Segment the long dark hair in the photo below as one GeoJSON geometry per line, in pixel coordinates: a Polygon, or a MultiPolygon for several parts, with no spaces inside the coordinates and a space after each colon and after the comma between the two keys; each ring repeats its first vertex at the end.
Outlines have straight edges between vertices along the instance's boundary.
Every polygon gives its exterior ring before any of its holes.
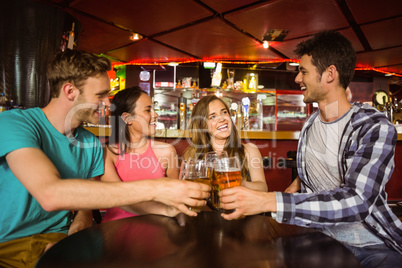
{"type": "MultiPolygon", "coordinates": [[[[200,100],[193,108],[191,116],[191,122],[189,127],[191,135],[191,142],[189,147],[184,151],[184,159],[192,158],[201,159],[204,157],[205,153],[209,152],[213,150],[211,140],[211,136],[208,131],[208,125],[207,123],[209,115],[209,104],[213,101],[218,100],[224,105],[228,113],[230,113],[228,105],[221,99],[213,95],[209,95],[200,99],[200,100]]],[[[240,136],[235,125],[231,120],[232,125],[231,132],[224,145],[224,149],[228,154],[228,156],[238,156],[242,163],[242,177],[249,178],[247,160],[245,156],[244,147],[241,142],[240,136]]]]}
{"type": "Polygon", "coordinates": [[[117,144],[121,155],[125,153],[131,142],[130,134],[127,125],[121,117],[122,114],[125,113],[133,114],[136,107],[136,103],[142,94],[148,94],[138,86],[134,86],[120,91],[114,96],[111,102],[111,120],[112,132],[108,142],[108,146],[113,146],[114,148],[117,144]]]}

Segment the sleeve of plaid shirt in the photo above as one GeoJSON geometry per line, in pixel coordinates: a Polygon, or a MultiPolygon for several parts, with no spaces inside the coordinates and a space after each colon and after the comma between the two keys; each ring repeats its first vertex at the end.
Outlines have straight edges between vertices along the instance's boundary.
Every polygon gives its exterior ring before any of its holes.
{"type": "Polygon", "coordinates": [[[275,218],[279,222],[318,228],[331,225],[335,225],[349,222],[362,221],[371,212],[377,199],[381,195],[386,201],[385,185],[391,176],[394,166],[394,154],[397,135],[394,126],[380,119],[372,122],[367,122],[363,124],[356,130],[351,133],[352,137],[346,140],[347,144],[343,157],[343,167],[345,183],[333,190],[316,193],[301,193],[292,194],[276,192],[277,204],[277,211],[275,218]]]}

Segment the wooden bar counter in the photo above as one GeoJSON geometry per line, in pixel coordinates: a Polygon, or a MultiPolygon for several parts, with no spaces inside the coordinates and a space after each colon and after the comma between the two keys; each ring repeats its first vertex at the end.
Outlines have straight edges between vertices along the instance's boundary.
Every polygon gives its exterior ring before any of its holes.
{"type": "Polygon", "coordinates": [[[103,223],[76,233],[62,240],[45,253],[37,264],[37,268],[52,267],[152,267],[163,268],[167,267],[218,268],[241,267],[332,267],[336,268],[359,267],[358,262],[352,253],[345,248],[341,243],[315,230],[297,226],[278,223],[269,216],[256,215],[246,217],[240,220],[228,221],[224,220],[218,212],[211,212],[205,211],[193,218],[184,217],[172,218],[155,215],[144,215],[103,223]]]}

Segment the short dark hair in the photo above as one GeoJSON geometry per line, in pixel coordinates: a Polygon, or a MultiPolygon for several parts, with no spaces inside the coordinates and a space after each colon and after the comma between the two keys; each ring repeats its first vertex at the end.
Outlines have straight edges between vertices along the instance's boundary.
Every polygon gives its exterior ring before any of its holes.
{"type": "Polygon", "coordinates": [[[338,32],[332,31],[321,31],[313,36],[311,39],[299,43],[294,51],[299,58],[305,55],[312,56],[312,62],[317,68],[320,75],[330,66],[334,65],[337,69],[339,73],[340,81],[341,86],[346,89],[353,77],[356,64],[356,53],[350,41],[338,32]]]}
{"type": "Polygon", "coordinates": [[[90,77],[94,77],[111,70],[111,62],[106,58],[97,56],[93,54],[84,51],[67,49],[63,52],[57,53],[47,67],[47,79],[49,80],[51,95],[54,99],[59,96],[61,86],[67,82],[73,83],[81,92],[81,87],[84,81],[90,77]]]}

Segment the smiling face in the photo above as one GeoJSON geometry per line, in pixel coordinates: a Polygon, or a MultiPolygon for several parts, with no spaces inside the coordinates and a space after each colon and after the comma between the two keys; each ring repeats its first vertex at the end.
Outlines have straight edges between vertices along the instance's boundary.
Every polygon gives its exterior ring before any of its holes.
{"type": "Polygon", "coordinates": [[[80,123],[85,122],[95,124],[99,124],[99,110],[104,108],[106,106],[110,106],[110,102],[108,96],[110,89],[110,84],[108,75],[106,73],[93,77],[89,77],[84,83],[81,89],[75,89],[80,92],[77,97],[75,101],[73,109],[74,113],[73,117],[75,121],[80,123]]]}
{"type": "Polygon", "coordinates": [[[130,133],[139,134],[145,136],[154,135],[156,132],[156,126],[158,114],[154,110],[152,101],[150,97],[146,94],[141,94],[141,95],[136,102],[135,108],[132,114],[133,114],[131,118],[126,122],[129,126],[130,133]]]}
{"type": "Polygon", "coordinates": [[[322,85],[322,76],[319,74],[316,66],[312,64],[312,56],[307,55],[303,55],[300,60],[299,72],[294,81],[299,84],[301,88],[304,92],[303,94],[305,103],[319,102],[323,100],[324,96],[324,93],[322,85]]]}
{"type": "Polygon", "coordinates": [[[229,112],[223,103],[219,100],[215,100],[209,103],[208,124],[208,131],[210,135],[216,139],[226,140],[229,136],[231,132],[232,127],[232,123],[231,118],[229,112]]]}

